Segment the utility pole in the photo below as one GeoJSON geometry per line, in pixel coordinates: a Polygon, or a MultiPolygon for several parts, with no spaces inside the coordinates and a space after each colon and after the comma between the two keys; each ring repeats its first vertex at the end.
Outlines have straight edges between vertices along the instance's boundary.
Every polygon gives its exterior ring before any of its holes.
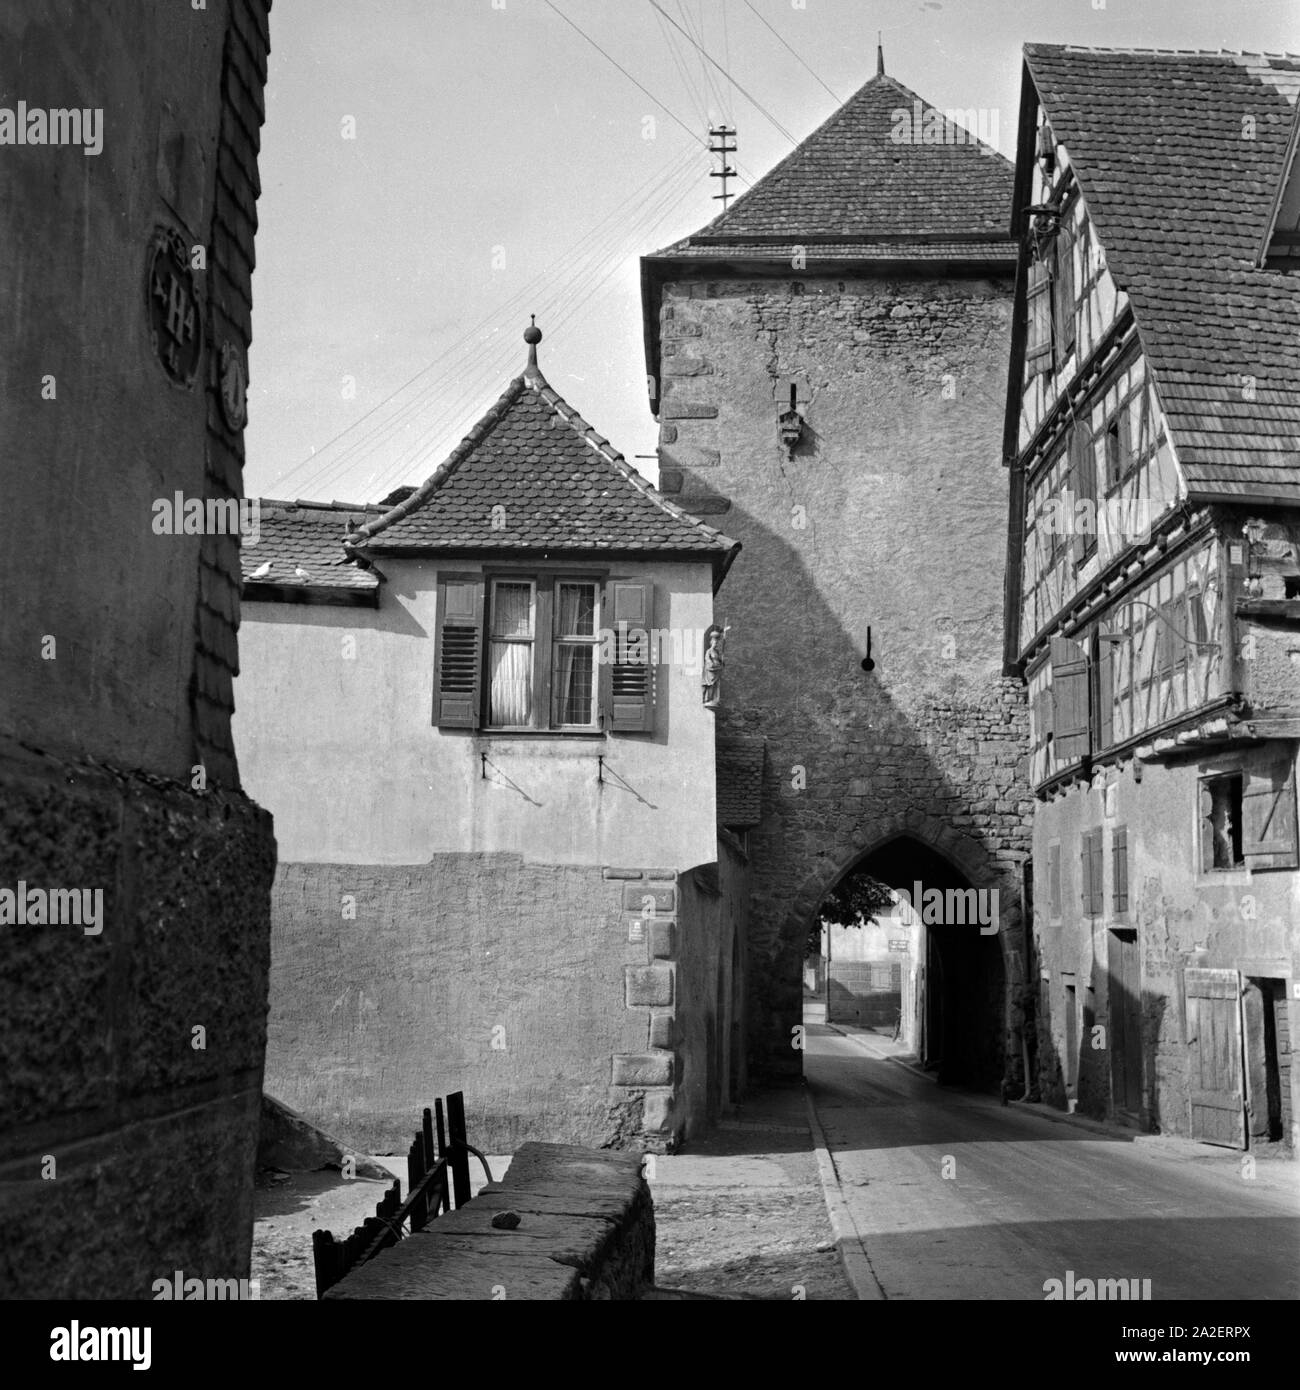
{"type": "Polygon", "coordinates": [[[717,195],[713,195],[714,200],[723,201],[725,211],[733,194],[728,191],[728,179],[736,177],[736,170],[727,161],[727,156],[735,153],[737,148],[735,142],[736,128],[723,125],[709,129],[710,140],[719,142],[710,144],[710,152],[721,157],[722,165],[720,169],[711,171],[710,177],[722,179],[721,192],[717,195]]]}

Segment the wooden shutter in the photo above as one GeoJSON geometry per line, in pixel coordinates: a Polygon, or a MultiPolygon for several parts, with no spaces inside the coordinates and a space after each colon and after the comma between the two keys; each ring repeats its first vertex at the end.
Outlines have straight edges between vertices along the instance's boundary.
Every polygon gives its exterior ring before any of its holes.
{"type": "Polygon", "coordinates": [[[1093,872],[1093,832],[1083,832],[1080,844],[1080,893],[1081,909],[1084,915],[1089,916],[1097,915],[1097,908],[1095,898],[1093,872]]]}
{"type": "Polygon", "coordinates": [[[1156,647],[1157,659],[1157,674],[1162,677],[1169,677],[1185,658],[1187,647],[1184,637],[1183,603],[1181,597],[1162,602],[1159,606],[1158,634],[1156,647]]]}
{"type": "Polygon", "coordinates": [[[1061,867],[1061,845],[1053,844],[1048,849],[1048,884],[1049,914],[1052,919],[1059,919],[1062,914],[1061,867]]]}
{"type": "Polygon", "coordinates": [[[1127,828],[1122,826],[1113,829],[1112,842],[1113,906],[1116,913],[1128,912],[1128,865],[1127,828]]]}
{"type": "Polygon", "coordinates": [[[602,701],[606,729],[613,733],[648,732],[654,729],[655,667],[652,661],[651,641],[654,607],[654,589],[651,583],[610,580],[606,587],[605,606],[608,625],[614,633],[614,660],[602,674],[602,701]]]}
{"type": "Polygon", "coordinates": [[[1072,244],[1066,236],[1059,234],[1055,244],[1055,277],[1053,311],[1057,363],[1063,363],[1073,350],[1075,337],[1073,254],[1072,244]]]}
{"type": "Polygon", "coordinates": [[[1214,844],[1212,779],[1206,778],[1198,782],[1198,799],[1201,861],[1200,868],[1202,873],[1214,870],[1214,844]]]}
{"type": "Polygon", "coordinates": [[[1093,502],[1092,508],[1076,508],[1074,513],[1072,551],[1075,564],[1081,564],[1096,547],[1098,526],[1095,507],[1097,492],[1094,461],[1088,427],[1077,420],[1072,426],[1069,442],[1069,469],[1070,489],[1076,501],[1083,499],[1093,502]]]}
{"type": "Polygon", "coordinates": [[[440,575],[438,579],[434,687],[434,724],[440,728],[477,728],[479,723],[483,656],[484,583],[478,576],[440,575]]]}
{"type": "Polygon", "coordinates": [[[1115,648],[1114,644],[1097,637],[1097,648],[1094,720],[1094,749],[1099,752],[1109,747],[1114,742],[1114,676],[1115,648]]]}
{"type": "Polygon", "coordinates": [[[1244,1093],[1240,1012],[1241,977],[1235,970],[1188,967],[1184,976],[1189,1055],[1189,1086],[1191,1110],[1191,1137],[1200,1141],[1238,1148],[1245,1148],[1244,1093]]]}
{"type": "Polygon", "coordinates": [[[1058,764],[1065,765],[1079,761],[1089,754],[1089,663],[1085,652],[1079,644],[1060,637],[1053,637],[1051,643],[1054,749],[1058,764]]]}
{"type": "Polygon", "coordinates": [[[1028,266],[1027,301],[1026,373],[1030,376],[1052,371],[1053,365],[1052,300],[1052,277],[1046,261],[1035,261],[1028,266]]]}
{"type": "Polygon", "coordinates": [[[1258,753],[1253,756],[1247,769],[1242,798],[1243,824],[1242,851],[1247,864],[1253,869],[1293,869],[1298,868],[1295,763],[1288,757],[1279,757],[1274,753],[1258,753]]]}

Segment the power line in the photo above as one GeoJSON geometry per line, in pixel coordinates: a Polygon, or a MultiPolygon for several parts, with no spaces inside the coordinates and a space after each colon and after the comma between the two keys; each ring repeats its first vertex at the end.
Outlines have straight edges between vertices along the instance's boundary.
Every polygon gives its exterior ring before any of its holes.
{"type": "MultiPolygon", "coordinates": [[[[656,0],[649,0],[650,4],[664,16],[673,27],[678,29],[729,82],[793,145],[797,145],[798,141],[767,109],[738,82],[699,44],[668,15],[661,9],[656,0]]],[[[549,5],[552,0],[546,0],[549,5]]]]}
{"type": "MultiPolygon", "coordinates": [[[[555,275],[555,267],[549,267],[535,276],[508,300],[493,309],[459,339],[313,453],[285,472],[276,481],[277,486],[308,469],[316,469],[315,485],[320,486],[335,473],[335,465],[344,460],[350,466],[353,458],[379,443],[414,414],[421,410],[440,388],[441,383],[431,384],[427,391],[418,393],[387,419],[380,421],[348,444],[341,456],[329,462],[323,457],[334,445],[351,434],[450,356],[463,353],[467,341],[555,275]]],[[[632,196],[634,203],[629,212],[629,200],[624,198],[559,257],[558,264],[566,267],[581,253],[584,258],[590,253],[582,248],[597,237],[608,222],[624,225],[639,216],[642,208],[666,183],[683,174],[694,154],[687,153],[671,159],[647,178],[632,196]]],[[[462,365],[478,353],[476,348],[470,352],[469,358],[461,357],[462,365]]],[[[620,242],[626,239],[626,233],[619,233],[620,242]]]]}
{"type": "Polygon", "coordinates": [[[707,142],[693,131],[665,104],[656,97],[646,88],[614,58],[550,0],[545,0],[546,4],[583,38],[609,61],[643,93],[699,143],[707,146],[707,142]]]}
{"type": "Polygon", "coordinates": [[[839,104],[843,105],[843,100],[809,65],[800,55],[762,14],[755,7],[750,0],[744,0],[745,5],[828,93],[839,104]]]}

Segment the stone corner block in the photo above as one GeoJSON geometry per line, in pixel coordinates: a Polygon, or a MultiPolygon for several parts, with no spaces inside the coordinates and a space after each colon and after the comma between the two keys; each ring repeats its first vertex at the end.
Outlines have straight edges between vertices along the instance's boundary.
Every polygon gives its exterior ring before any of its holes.
{"type": "Polygon", "coordinates": [[[672,1014],[664,1013],[651,1014],[649,1032],[649,1045],[654,1048],[671,1048],[675,1040],[675,1019],[672,1014]]]}
{"type": "Polygon", "coordinates": [[[645,1094],[642,1120],[643,1128],[647,1133],[661,1133],[670,1129],[671,1125],[672,1099],[672,1091],[655,1091],[645,1094]]]}
{"type": "Polygon", "coordinates": [[[654,965],[625,967],[626,1002],[628,1007],[668,1007],[674,1003],[674,984],[672,968],[664,963],[654,965]]]}
{"type": "Polygon", "coordinates": [[[646,915],[671,914],[676,910],[676,895],[675,884],[648,883],[629,883],[624,886],[623,903],[625,911],[646,915]],[[652,908],[645,900],[650,899],[653,904],[652,908]]]}
{"type": "Polygon", "coordinates": [[[671,919],[650,918],[649,946],[651,958],[657,960],[671,959],[675,953],[675,921],[671,919]]]}
{"type": "Polygon", "coordinates": [[[652,1051],[638,1054],[617,1054],[613,1056],[612,1083],[617,1086],[632,1087],[650,1087],[669,1086],[673,1085],[674,1055],[671,1051],[652,1051]]]}

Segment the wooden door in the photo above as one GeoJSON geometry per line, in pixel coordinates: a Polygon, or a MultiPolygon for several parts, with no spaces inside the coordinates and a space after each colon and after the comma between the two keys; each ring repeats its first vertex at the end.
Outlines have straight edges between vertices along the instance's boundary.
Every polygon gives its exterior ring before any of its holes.
{"type": "Polygon", "coordinates": [[[1245,1148],[1245,1128],[1241,1014],[1240,1010],[1241,980],[1238,971],[1223,969],[1189,968],[1185,973],[1192,1138],[1235,1148],[1245,1148]]]}
{"type": "Polygon", "coordinates": [[[1109,943],[1110,956],[1108,962],[1110,1032],[1113,1100],[1116,1108],[1135,1114],[1141,1111],[1142,1083],[1141,981],[1137,937],[1134,931],[1112,931],[1109,943]]]}

